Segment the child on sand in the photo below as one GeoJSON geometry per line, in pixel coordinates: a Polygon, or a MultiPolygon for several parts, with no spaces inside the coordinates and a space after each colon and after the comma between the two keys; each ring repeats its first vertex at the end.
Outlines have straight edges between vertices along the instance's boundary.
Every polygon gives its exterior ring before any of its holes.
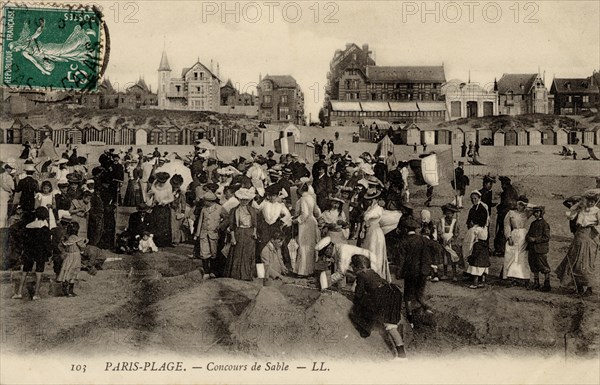
{"type": "Polygon", "coordinates": [[[67,226],[65,239],[61,242],[61,248],[63,252],[63,262],[60,273],[57,278],[57,282],[62,282],[63,294],[67,297],[75,297],[74,287],[77,276],[81,268],[81,254],[88,242],[87,238],[81,238],[78,236],[79,228],[79,224],[76,222],[72,222],[67,226]]]}
{"type": "Polygon", "coordinates": [[[543,217],[545,208],[542,206],[536,206],[532,209],[535,219],[530,226],[526,237],[528,252],[528,260],[531,271],[534,276],[534,284],[532,289],[547,292],[551,290],[549,276],[551,270],[547,260],[547,256],[549,249],[550,227],[543,217]],[[544,284],[540,287],[539,274],[540,272],[544,274],[544,284]]]}
{"type": "Polygon", "coordinates": [[[158,251],[158,249],[153,240],[153,235],[148,232],[149,231],[144,231],[142,235],[142,238],[139,243],[138,249],[143,253],[159,252],[158,251]]]}
{"type": "Polygon", "coordinates": [[[448,266],[452,265],[452,279],[455,283],[458,280],[457,275],[457,264],[460,260],[460,258],[452,243],[457,239],[459,232],[458,223],[456,215],[460,210],[455,204],[447,204],[441,207],[443,215],[438,224],[438,240],[444,249],[443,260],[443,279],[447,278],[448,266]]]}
{"type": "Polygon", "coordinates": [[[283,234],[278,231],[273,234],[271,239],[262,250],[260,257],[265,269],[265,277],[272,279],[281,279],[283,274],[284,276],[288,271],[284,264],[281,248],[284,240],[283,234]]]}

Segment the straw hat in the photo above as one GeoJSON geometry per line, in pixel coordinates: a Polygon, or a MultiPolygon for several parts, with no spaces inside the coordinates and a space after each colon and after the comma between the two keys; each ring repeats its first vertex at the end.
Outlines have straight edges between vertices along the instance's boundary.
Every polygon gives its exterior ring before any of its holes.
{"type": "Polygon", "coordinates": [[[213,192],[209,191],[203,194],[202,198],[205,201],[215,201],[218,199],[217,197],[213,192]]]}
{"type": "Polygon", "coordinates": [[[320,252],[320,251],[324,249],[332,243],[332,241],[331,237],[327,236],[323,238],[316,244],[315,249],[315,250],[320,252]]]}
{"type": "Polygon", "coordinates": [[[373,188],[369,188],[366,193],[364,197],[364,199],[369,200],[374,199],[380,196],[381,195],[381,191],[377,189],[373,188]]]}
{"type": "Polygon", "coordinates": [[[254,191],[250,189],[242,188],[240,188],[240,189],[236,191],[234,195],[239,199],[250,200],[254,199],[256,195],[254,191]]]}

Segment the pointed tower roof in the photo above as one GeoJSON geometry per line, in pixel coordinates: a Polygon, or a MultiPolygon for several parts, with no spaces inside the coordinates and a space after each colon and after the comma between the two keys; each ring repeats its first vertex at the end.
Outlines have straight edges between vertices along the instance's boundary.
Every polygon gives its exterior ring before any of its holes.
{"type": "Polygon", "coordinates": [[[163,51],[160,64],[158,71],[171,71],[168,60],[167,55],[165,50],[163,50],[163,51]]]}

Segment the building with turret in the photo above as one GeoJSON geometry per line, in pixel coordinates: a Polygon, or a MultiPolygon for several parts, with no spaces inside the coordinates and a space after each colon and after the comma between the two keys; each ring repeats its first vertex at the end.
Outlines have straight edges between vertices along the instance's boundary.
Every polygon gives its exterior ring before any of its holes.
{"type": "Polygon", "coordinates": [[[208,67],[201,63],[199,59],[190,67],[183,69],[180,77],[172,77],[172,71],[168,61],[167,54],[163,51],[160,64],[158,70],[158,85],[157,96],[159,109],[170,109],[204,111],[217,111],[220,104],[220,91],[221,85],[218,75],[218,63],[217,66],[217,75],[213,71],[212,64],[208,67]]]}

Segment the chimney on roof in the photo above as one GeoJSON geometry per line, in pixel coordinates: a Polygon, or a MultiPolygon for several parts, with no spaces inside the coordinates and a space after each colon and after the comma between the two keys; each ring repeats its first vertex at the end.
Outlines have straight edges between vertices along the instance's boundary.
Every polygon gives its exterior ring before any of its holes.
{"type": "Polygon", "coordinates": [[[545,69],[543,72],[543,77],[542,79],[545,87],[546,84],[545,79],[545,69]]]}
{"type": "Polygon", "coordinates": [[[211,59],[210,64],[210,71],[213,72],[213,59],[211,59]]]}
{"type": "Polygon", "coordinates": [[[218,61],[217,64],[217,77],[220,78],[220,67],[218,61]]]}
{"type": "Polygon", "coordinates": [[[369,57],[371,53],[369,50],[369,45],[367,44],[363,44],[362,47],[362,51],[367,55],[365,56],[369,57]]]}

